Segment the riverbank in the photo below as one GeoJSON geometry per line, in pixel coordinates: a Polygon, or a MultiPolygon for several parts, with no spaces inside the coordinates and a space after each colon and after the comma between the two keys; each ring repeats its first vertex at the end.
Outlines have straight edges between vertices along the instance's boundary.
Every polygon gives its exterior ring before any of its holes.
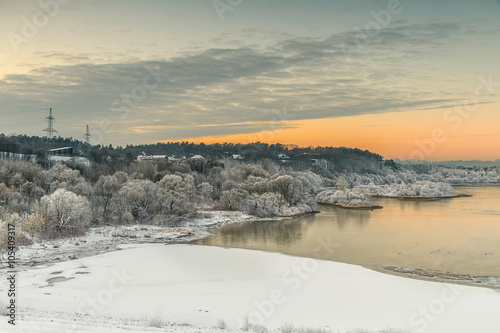
{"type": "Polygon", "coordinates": [[[344,204],[338,204],[324,203],[320,203],[320,204],[334,207],[338,207],[343,209],[362,210],[372,210],[381,209],[384,207],[382,206],[377,205],[361,206],[344,204]]]}
{"type": "Polygon", "coordinates": [[[383,198],[394,199],[412,201],[434,201],[444,199],[452,199],[457,198],[472,197],[473,195],[465,193],[458,193],[454,195],[432,196],[402,196],[380,195],[371,195],[371,197],[376,198],[383,198]]]}
{"type": "Polygon", "coordinates": [[[500,277],[494,276],[481,276],[466,274],[460,274],[430,270],[402,267],[387,265],[383,265],[380,270],[382,272],[415,279],[437,282],[447,283],[451,283],[475,287],[491,288],[500,293],[500,277]]]}
{"type": "MultiPolygon", "coordinates": [[[[259,218],[237,211],[200,211],[198,217],[173,227],[142,224],[118,225],[108,225],[91,228],[86,234],[79,237],[62,238],[53,240],[39,241],[27,246],[20,246],[17,252],[17,266],[23,268],[42,266],[101,254],[118,250],[120,245],[127,244],[172,243],[188,242],[210,236],[210,229],[230,223],[261,220],[259,218]]],[[[7,264],[3,254],[0,270],[5,269],[7,264]]]]}

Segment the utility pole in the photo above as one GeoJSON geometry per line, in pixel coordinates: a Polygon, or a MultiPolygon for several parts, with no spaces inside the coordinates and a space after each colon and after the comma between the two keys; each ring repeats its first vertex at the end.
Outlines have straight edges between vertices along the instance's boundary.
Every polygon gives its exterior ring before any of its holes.
{"type": "Polygon", "coordinates": [[[50,108],[49,115],[46,119],[48,122],[48,127],[42,131],[48,132],[47,133],[48,140],[54,138],[56,133],[58,134],[58,131],[54,129],[53,125],[55,121],[55,119],[52,115],[52,108],[50,108]]]}
{"type": "Polygon", "coordinates": [[[89,125],[87,125],[86,133],[84,135],[85,142],[90,143],[90,139],[92,136],[89,131],[89,125]]]}

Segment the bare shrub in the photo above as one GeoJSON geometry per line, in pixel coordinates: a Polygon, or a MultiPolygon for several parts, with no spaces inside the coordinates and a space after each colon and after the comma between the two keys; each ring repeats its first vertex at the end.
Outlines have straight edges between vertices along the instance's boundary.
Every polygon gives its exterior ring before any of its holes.
{"type": "Polygon", "coordinates": [[[161,311],[157,311],[147,316],[145,321],[146,321],[147,326],[150,327],[160,328],[166,325],[167,323],[165,320],[161,311]]]}
{"type": "Polygon", "coordinates": [[[217,326],[215,326],[221,330],[225,330],[227,328],[227,324],[223,319],[220,319],[219,321],[218,319],[217,326]]]}
{"type": "Polygon", "coordinates": [[[294,332],[294,328],[293,324],[289,323],[284,323],[279,329],[281,333],[290,333],[294,332]]]}

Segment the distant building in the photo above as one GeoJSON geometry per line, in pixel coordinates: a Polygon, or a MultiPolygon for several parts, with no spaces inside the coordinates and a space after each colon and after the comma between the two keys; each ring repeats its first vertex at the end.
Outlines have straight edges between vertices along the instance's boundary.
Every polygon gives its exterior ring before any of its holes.
{"type": "Polygon", "coordinates": [[[21,154],[17,153],[7,152],[0,151],[0,160],[5,159],[15,159],[31,161],[31,162],[35,163],[37,158],[37,155],[31,154],[21,154]]]}
{"type": "Polygon", "coordinates": [[[52,162],[64,162],[71,161],[77,164],[80,164],[89,167],[90,163],[89,159],[82,157],[74,157],[73,147],[61,147],[63,148],[58,148],[47,150],[48,160],[52,162]]]}
{"type": "Polygon", "coordinates": [[[284,154],[278,154],[278,158],[281,160],[289,160],[290,158],[288,155],[284,154]]]}
{"type": "Polygon", "coordinates": [[[77,164],[83,165],[87,167],[90,167],[90,161],[88,158],[82,157],[63,156],[61,155],[48,155],[48,160],[55,163],[60,162],[64,162],[71,161],[77,164]]]}
{"type": "Polygon", "coordinates": [[[73,157],[73,147],[63,147],[61,148],[51,149],[47,151],[48,156],[58,156],[73,157]]]}
{"type": "Polygon", "coordinates": [[[233,154],[232,157],[234,160],[242,160],[246,158],[239,154],[233,154]]]}
{"type": "Polygon", "coordinates": [[[169,159],[167,155],[147,155],[143,153],[143,155],[138,155],[137,158],[138,161],[142,161],[167,160],[169,159]]]}
{"type": "Polygon", "coordinates": [[[200,155],[195,155],[190,158],[192,159],[204,159],[204,157],[200,155]]]}

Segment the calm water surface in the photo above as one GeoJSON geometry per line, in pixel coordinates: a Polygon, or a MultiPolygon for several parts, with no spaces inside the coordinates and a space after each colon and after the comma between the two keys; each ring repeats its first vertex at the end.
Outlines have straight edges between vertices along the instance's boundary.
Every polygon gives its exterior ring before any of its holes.
{"type": "Polygon", "coordinates": [[[228,225],[214,230],[212,237],[197,241],[198,244],[271,251],[306,257],[319,257],[330,260],[356,264],[378,269],[383,265],[389,265],[436,270],[464,274],[500,276],[500,187],[457,187],[458,192],[470,193],[474,197],[441,200],[428,202],[402,201],[393,199],[374,199],[375,203],[385,208],[373,211],[348,210],[319,204],[320,214],[304,216],[290,220],[249,222],[228,225]],[[336,243],[329,253],[321,248],[321,242],[336,243]]]}

